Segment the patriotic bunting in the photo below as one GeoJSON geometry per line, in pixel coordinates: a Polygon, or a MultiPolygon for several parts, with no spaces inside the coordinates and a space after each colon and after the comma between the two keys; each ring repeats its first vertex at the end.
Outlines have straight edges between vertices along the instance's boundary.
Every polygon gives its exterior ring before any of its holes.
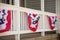
{"type": "Polygon", "coordinates": [[[51,31],[52,30],[54,30],[56,21],[57,21],[57,16],[48,16],[48,19],[51,31]]]}
{"type": "Polygon", "coordinates": [[[0,33],[5,32],[10,30],[11,24],[11,10],[7,10],[3,9],[1,10],[0,8],[0,33]]]}
{"type": "Polygon", "coordinates": [[[29,29],[34,32],[37,30],[38,26],[38,22],[40,18],[39,14],[35,14],[27,13],[28,19],[28,21],[29,29]]]}

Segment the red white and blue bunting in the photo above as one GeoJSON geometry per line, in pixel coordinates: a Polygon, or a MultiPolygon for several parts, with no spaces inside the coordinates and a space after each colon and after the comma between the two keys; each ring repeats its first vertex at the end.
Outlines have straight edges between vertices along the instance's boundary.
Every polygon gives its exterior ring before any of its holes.
{"type": "Polygon", "coordinates": [[[48,16],[48,19],[51,31],[52,30],[54,30],[56,21],[57,21],[57,16],[48,16]]]}
{"type": "Polygon", "coordinates": [[[29,13],[27,13],[28,19],[28,25],[30,30],[34,32],[37,30],[38,26],[38,22],[40,18],[40,15],[38,14],[31,13],[33,14],[29,13]]]}
{"type": "Polygon", "coordinates": [[[0,9],[0,33],[5,32],[10,30],[11,24],[11,10],[0,9]]]}

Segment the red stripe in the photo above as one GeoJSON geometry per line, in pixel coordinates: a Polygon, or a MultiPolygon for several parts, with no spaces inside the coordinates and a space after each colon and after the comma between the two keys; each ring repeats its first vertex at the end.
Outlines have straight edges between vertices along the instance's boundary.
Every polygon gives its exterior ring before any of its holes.
{"type": "Polygon", "coordinates": [[[56,26],[52,26],[52,21],[50,17],[51,16],[48,16],[49,26],[50,24],[50,28],[52,31],[55,27],[56,26]]]}

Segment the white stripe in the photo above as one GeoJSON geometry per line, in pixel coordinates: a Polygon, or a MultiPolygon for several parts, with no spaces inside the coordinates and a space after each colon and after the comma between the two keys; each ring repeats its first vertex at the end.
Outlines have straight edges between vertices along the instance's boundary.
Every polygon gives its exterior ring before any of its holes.
{"type": "Polygon", "coordinates": [[[50,17],[52,22],[52,25],[54,28],[55,24],[53,24],[53,20],[55,23],[55,21],[56,20],[55,15],[53,19],[51,15],[50,17]]]}
{"type": "MultiPolygon", "coordinates": [[[[5,18],[5,23],[0,25],[0,30],[2,30],[6,28],[6,23],[7,23],[6,17],[7,18],[8,13],[7,13],[7,10],[4,11],[6,12],[6,15],[4,15],[4,18],[5,18]]],[[[1,16],[3,13],[1,12],[1,16]]],[[[2,10],[1,10],[2,11],[2,10]]]]}

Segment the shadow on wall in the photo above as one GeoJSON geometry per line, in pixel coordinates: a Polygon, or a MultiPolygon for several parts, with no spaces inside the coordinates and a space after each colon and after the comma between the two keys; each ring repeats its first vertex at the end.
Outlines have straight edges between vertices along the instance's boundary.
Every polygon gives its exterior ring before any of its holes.
{"type": "Polygon", "coordinates": [[[57,40],[60,40],[60,34],[58,34],[57,40]]]}
{"type": "Polygon", "coordinates": [[[11,36],[2,36],[1,35],[0,40],[15,40],[15,36],[13,35],[9,35],[11,36]]]}
{"type": "Polygon", "coordinates": [[[46,36],[42,37],[41,34],[42,33],[35,33],[25,34],[21,34],[20,37],[21,37],[20,40],[57,40],[57,36],[56,31],[52,31],[54,32],[46,32],[46,36]]]}

